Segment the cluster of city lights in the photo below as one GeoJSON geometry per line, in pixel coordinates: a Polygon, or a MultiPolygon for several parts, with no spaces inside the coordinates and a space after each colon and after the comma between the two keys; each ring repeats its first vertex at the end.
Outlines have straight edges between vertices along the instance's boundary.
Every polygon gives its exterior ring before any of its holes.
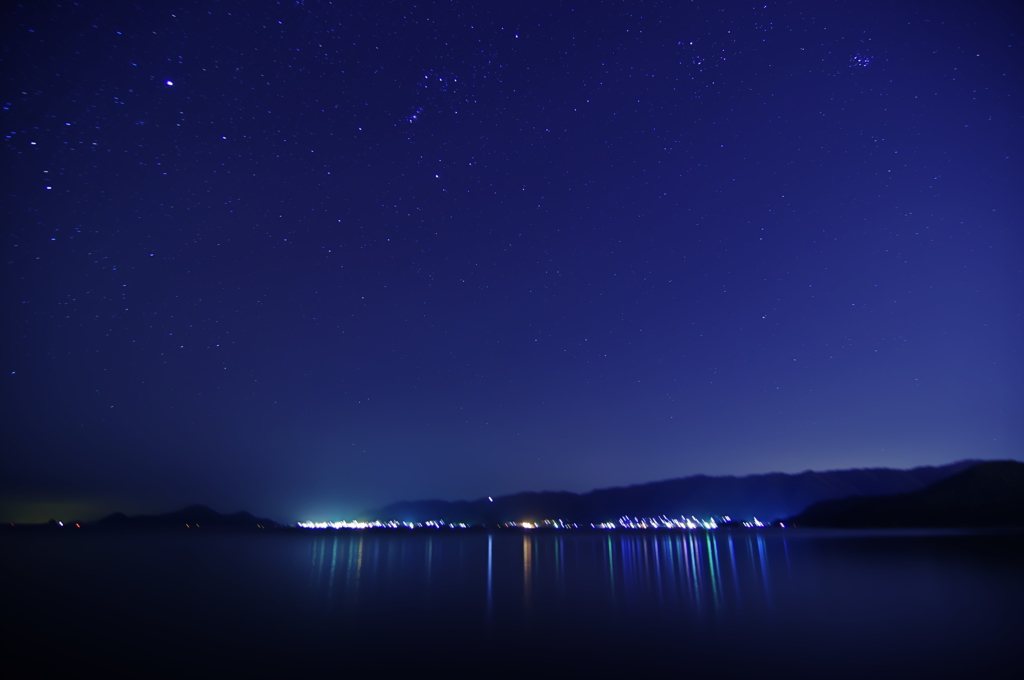
{"type": "MultiPolygon", "coordinates": [[[[640,518],[624,517],[619,518],[618,523],[608,522],[597,525],[591,525],[596,528],[609,529],[621,528],[628,529],[674,529],[697,530],[713,530],[725,525],[736,525],[729,516],[714,517],[706,519],[700,519],[696,517],[681,517],[677,519],[665,516],[640,518]]],[[[754,517],[751,522],[746,521],[739,523],[745,528],[765,528],[771,525],[754,517]]]]}
{"type": "MultiPolygon", "coordinates": [[[[694,517],[682,517],[678,519],[665,516],[656,517],[632,518],[624,516],[619,518],[616,528],[633,529],[679,529],[694,530],[698,529],[709,530],[718,528],[719,523],[715,518],[701,519],[694,517]]],[[[729,516],[720,518],[724,522],[730,522],[729,516]]],[[[610,523],[606,523],[599,528],[607,528],[610,523]]]]}
{"type": "MultiPolygon", "coordinates": [[[[512,522],[504,523],[502,526],[506,528],[514,528],[531,529],[542,528],[565,529],[577,529],[580,527],[575,523],[560,519],[546,519],[538,522],[527,521],[519,522],[512,522]]],[[[592,527],[595,525],[589,525],[592,527]]]]}
{"type": "Polygon", "coordinates": [[[448,523],[441,520],[430,520],[421,523],[409,522],[401,522],[393,520],[383,522],[379,520],[369,521],[343,521],[329,522],[298,522],[297,527],[305,529],[405,529],[434,528],[467,529],[469,525],[462,523],[448,523]]]}
{"type": "MultiPolygon", "coordinates": [[[[702,519],[693,516],[689,517],[671,518],[667,516],[651,517],[631,517],[623,516],[616,521],[585,525],[584,528],[611,530],[617,529],[638,530],[663,529],[678,530],[714,530],[724,525],[736,525],[729,516],[725,516],[702,519]]],[[[392,520],[386,521],[354,521],[315,522],[298,522],[297,527],[305,529],[453,529],[469,529],[472,525],[441,520],[429,520],[422,523],[392,520]]],[[[562,519],[547,519],[539,521],[504,522],[500,527],[514,529],[579,529],[581,525],[562,519]]],[[[755,518],[751,521],[741,523],[744,528],[764,528],[770,525],[755,518]]]]}

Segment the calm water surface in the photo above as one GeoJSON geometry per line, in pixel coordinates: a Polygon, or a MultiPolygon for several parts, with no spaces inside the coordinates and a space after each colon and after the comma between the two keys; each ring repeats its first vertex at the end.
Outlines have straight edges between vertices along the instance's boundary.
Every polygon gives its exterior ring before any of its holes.
{"type": "Polygon", "coordinates": [[[1013,677],[1021,670],[1024,623],[1024,534],[850,532],[518,533],[357,533],[327,531],[292,534],[24,534],[0,536],[0,571],[5,583],[4,657],[24,659],[32,677],[97,668],[114,677],[286,677],[302,673],[314,677],[359,677],[439,670],[456,677],[562,676],[584,672],[594,677],[639,673],[691,677],[1013,677]]]}

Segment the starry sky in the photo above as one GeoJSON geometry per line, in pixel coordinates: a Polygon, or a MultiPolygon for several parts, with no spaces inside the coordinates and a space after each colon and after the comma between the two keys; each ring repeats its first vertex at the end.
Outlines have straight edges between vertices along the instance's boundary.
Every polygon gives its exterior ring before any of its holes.
{"type": "Polygon", "coordinates": [[[690,475],[939,464],[966,458],[1022,458],[1024,399],[1021,8],[1015,2],[403,2],[216,0],[147,3],[42,0],[6,5],[2,26],[3,137],[3,452],[0,457],[0,513],[6,521],[171,510],[197,501],[223,511],[245,509],[283,521],[338,518],[399,499],[471,499],[526,490],[587,490],[690,475]]]}

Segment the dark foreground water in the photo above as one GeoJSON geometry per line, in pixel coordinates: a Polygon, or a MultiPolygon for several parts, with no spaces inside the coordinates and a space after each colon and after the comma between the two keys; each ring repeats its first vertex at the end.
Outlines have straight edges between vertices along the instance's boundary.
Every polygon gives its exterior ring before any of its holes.
{"type": "Polygon", "coordinates": [[[623,676],[758,678],[991,678],[1019,676],[1024,656],[1024,533],[980,534],[809,532],[570,533],[540,534],[310,532],[294,534],[94,534],[62,532],[0,535],[0,574],[3,584],[3,661],[5,677],[83,676],[98,670],[101,677],[385,677],[404,676],[488,677],[623,676]]]}

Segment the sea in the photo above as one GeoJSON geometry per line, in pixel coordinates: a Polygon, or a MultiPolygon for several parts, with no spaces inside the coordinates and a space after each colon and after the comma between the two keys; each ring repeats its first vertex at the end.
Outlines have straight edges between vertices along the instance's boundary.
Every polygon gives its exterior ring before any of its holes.
{"type": "Polygon", "coordinates": [[[1024,667],[1024,531],[851,531],[795,529],[691,531],[406,531],[309,530],[223,533],[201,531],[104,533],[64,529],[0,534],[4,677],[336,678],[440,677],[453,678],[622,677],[711,678],[1019,678],[1024,667]]]}

